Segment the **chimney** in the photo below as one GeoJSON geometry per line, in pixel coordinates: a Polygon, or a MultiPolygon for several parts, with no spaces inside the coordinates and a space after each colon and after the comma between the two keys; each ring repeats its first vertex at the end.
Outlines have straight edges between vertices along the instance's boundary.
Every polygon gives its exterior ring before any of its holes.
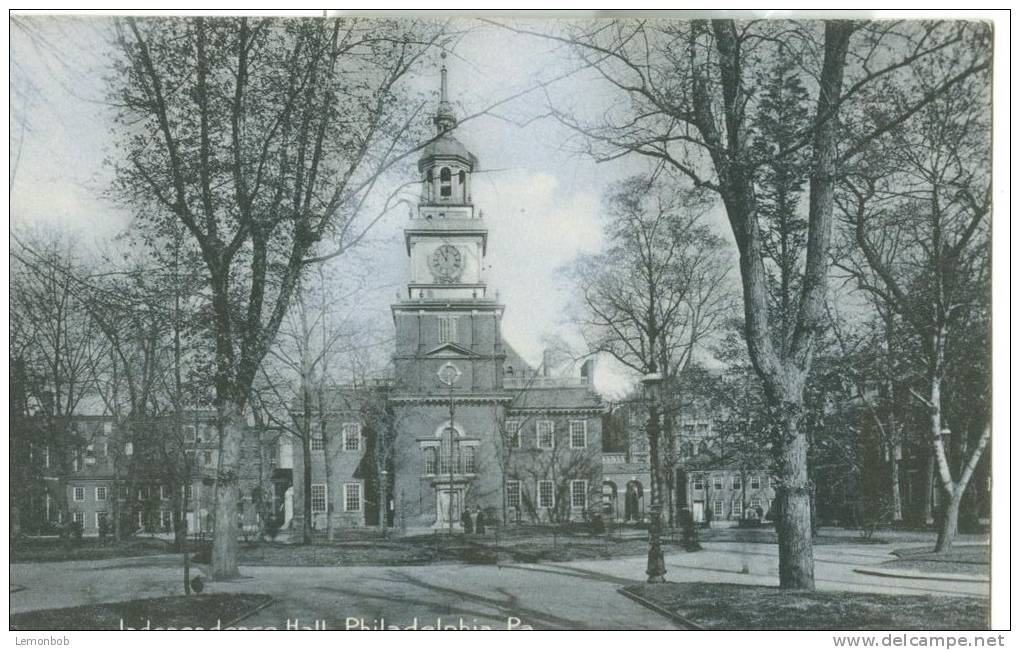
{"type": "Polygon", "coordinates": [[[595,358],[588,358],[582,365],[580,369],[580,375],[584,384],[592,384],[595,367],[595,358]]]}
{"type": "Polygon", "coordinates": [[[547,349],[543,351],[542,370],[542,377],[549,377],[552,363],[552,352],[547,349]]]}

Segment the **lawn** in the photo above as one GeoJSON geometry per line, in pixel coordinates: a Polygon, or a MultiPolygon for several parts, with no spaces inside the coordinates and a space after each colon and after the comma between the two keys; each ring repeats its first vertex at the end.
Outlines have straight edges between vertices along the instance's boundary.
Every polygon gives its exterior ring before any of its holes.
{"type": "Polygon", "coordinates": [[[259,594],[209,594],[201,595],[165,597],[80,606],[69,608],[32,611],[11,616],[11,630],[119,630],[123,628],[147,629],[198,629],[225,628],[233,621],[272,601],[271,596],[259,594]]]}
{"type": "Polygon", "coordinates": [[[986,546],[964,546],[954,548],[944,553],[934,553],[930,547],[911,549],[901,549],[893,552],[899,559],[889,561],[882,564],[882,568],[897,569],[927,573],[939,573],[990,576],[990,548],[986,546]]]}
{"type": "Polygon", "coordinates": [[[976,598],[923,595],[893,595],[846,592],[781,590],[777,587],[707,583],[668,583],[657,585],[639,585],[627,587],[629,591],[706,629],[715,630],[971,630],[988,629],[989,613],[988,600],[976,598]]]}
{"type": "MultiPolygon", "coordinates": [[[[725,528],[703,529],[699,531],[699,539],[703,542],[730,542],[760,544],[777,544],[778,540],[777,534],[773,526],[758,528],[725,528]]],[[[878,544],[889,544],[888,540],[880,536],[865,538],[857,531],[841,529],[820,529],[814,538],[814,545],[878,544]]]]}
{"type": "Polygon", "coordinates": [[[174,552],[170,544],[160,539],[138,537],[117,541],[111,538],[83,538],[79,540],[62,539],[54,537],[23,537],[12,540],[10,550],[11,562],[43,562],[85,560],[103,560],[115,558],[147,556],[174,552]]]}
{"type": "MultiPolygon", "coordinates": [[[[483,564],[556,562],[646,555],[648,547],[646,538],[613,538],[564,535],[531,535],[497,539],[493,536],[479,537],[432,535],[369,541],[325,542],[304,545],[273,543],[241,544],[239,564],[251,566],[354,566],[369,565],[398,566],[446,563],[483,564]]],[[[195,557],[196,562],[208,564],[210,549],[207,544],[195,557]]]]}

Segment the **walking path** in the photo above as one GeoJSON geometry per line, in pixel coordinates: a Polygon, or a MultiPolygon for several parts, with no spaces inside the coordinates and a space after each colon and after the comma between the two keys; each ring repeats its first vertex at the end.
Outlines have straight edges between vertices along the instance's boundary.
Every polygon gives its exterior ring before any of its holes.
{"type": "MultiPolygon", "coordinates": [[[[289,621],[305,627],[323,620],[328,628],[390,626],[434,626],[438,617],[443,625],[489,626],[500,629],[515,625],[547,629],[673,629],[671,621],[618,594],[617,588],[644,579],[645,557],[606,560],[495,566],[451,565],[395,567],[241,567],[246,579],[208,584],[208,591],[269,593],[277,601],[240,625],[286,627],[289,621]]],[[[10,595],[12,613],[47,608],[181,594],[180,556],[170,555],[91,562],[11,564],[11,582],[28,588],[10,595]]],[[[819,589],[889,593],[988,596],[988,584],[891,578],[857,573],[853,569],[877,565],[891,558],[889,546],[843,545],[815,547],[816,580],[819,589]]],[[[699,553],[672,553],[666,556],[667,580],[678,582],[699,581],[777,585],[777,548],[766,544],[710,543],[699,553]]]]}

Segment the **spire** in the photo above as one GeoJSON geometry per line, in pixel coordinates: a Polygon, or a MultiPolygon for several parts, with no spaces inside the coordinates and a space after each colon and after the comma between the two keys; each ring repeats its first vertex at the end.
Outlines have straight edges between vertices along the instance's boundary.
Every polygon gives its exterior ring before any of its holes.
{"type": "Polygon", "coordinates": [[[442,104],[447,102],[447,70],[445,62],[446,56],[445,51],[441,56],[442,60],[441,71],[441,92],[440,103],[442,104]]]}
{"type": "Polygon", "coordinates": [[[454,128],[457,122],[452,106],[448,100],[448,93],[447,70],[445,61],[447,56],[445,52],[442,53],[440,100],[437,112],[433,120],[440,134],[454,128]]]}

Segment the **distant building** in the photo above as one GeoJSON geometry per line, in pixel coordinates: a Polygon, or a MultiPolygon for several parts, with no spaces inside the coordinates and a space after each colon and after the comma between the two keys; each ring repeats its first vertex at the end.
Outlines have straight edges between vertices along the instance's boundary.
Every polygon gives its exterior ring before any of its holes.
{"type": "MultiPolygon", "coordinates": [[[[555,377],[548,362],[536,369],[524,361],[502,337],[503,304],[490,291],[483,272],[488,246],[488,227],[470,194],[478,158],[450,133],[457,121],[447,97],[445,67],[440,104],[434,120],[439,136],[424,148],[418,163],[421,187],[418,207],[404,231],[404,247],[409,260],[408,283],[392,307],[395,341],[392,378],[369,386],[336,387],[324,399],[325,440],[312,439],[312,515],[313,527],[379,525],[382,511],[388,524],[405,529],[461,527],[462,512],[481,510],[493,521],[581,521],[600,498],[603,406],[591,383],[593,365],[587,362],[574,377],[555,377]]],[[[295,453],[292,504],[298,518],[304,501],[301,455],[295,453]]]]}
{"type": "MultiPolygon", "coordinates": [[[[742,519],[764,519],[772,509],[775,490],[770,470],[760,459],[750,462],[739,457],[720,434],[719,413],[712,413],[703,402],[690,401],[688,407],[673,415],[674,450],[664,449],[663,466],[667,465],[666,454],[672,453],[673,476],[672,499],[675,516],[685,507],[697,522],[719,525],[736,525],[742,519]]],[[[604,428],[621,432],[616,437],[616,443],[603,450],[603,503],[616,522],[646,521],[651,502],[651,468],[647,434],[647,407],[642,401],[634,400],[619,405],[606,415],[604,428]]],[[[664,492],[661,501],[666,508],[667,500],[664,492]]]]}

